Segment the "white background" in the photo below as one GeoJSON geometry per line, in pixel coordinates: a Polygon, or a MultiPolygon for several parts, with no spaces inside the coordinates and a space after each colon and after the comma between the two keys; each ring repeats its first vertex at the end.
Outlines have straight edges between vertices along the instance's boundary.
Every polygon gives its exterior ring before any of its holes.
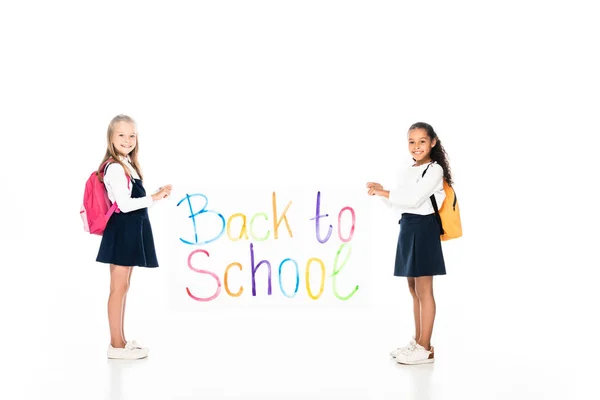
{"type": "MultiPolygon", "coordinates": [[[[127,2],[90,4],[57,2],[3,2],[0,8],[0,129],[2,136],[0,219],[2,398],[113,399],[259,398],[264,399],[413,399],[596,398],[598,239],[596,152],[598,147],[598,27],[594,2],[498,2],[305,1],[127,2]],[[99,240],[83,233],[78,215],[84,183],[103,155],[107,122],[121,112],[138,120],[141,160],[148,189],[172,182],[176,191],[184,185],[269,188],[281,186],[361,189],[369,179],[392,184],[395,170],[407,160],[406,129],[417,120],[432,123],[449,153],[462,213],[464,238],[444,244],[448,275],[434,280],[438,312],[433,338],[437,360],[434,366],[404,368],[389,361],[388,350],[406,343],[412,333],[412,308],[405,282],[391,276],[398,223],[375,199],[366,199],[372,223],[370,276],[374,295],[368,308],[235,308],[189,312],[170,307],[169,282],[177,266],[167,263],[157,270],[134,270],[125,325],[128,337],[151,347],[151,357],[136,363],[106,361],[108,270],[94,261],[99,240]]],[[[171,239],[168,216],[176,196],[151,210],[158,251],[166,252],[171,239]]]]}

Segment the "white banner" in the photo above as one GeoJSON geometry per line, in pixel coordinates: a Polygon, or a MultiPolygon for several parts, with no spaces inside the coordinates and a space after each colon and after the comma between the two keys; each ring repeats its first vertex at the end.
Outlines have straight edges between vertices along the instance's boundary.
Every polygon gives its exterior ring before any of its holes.
{"type": "Polygon", "coordinates": [[[170,271],[170,292],[172,303],[177,309],[202,310],[208,307],[273,306],[297,307],[309,304],[346,307],[366,305],[371,255],[368,208],[369,202],[364,190],[332,188],[323,190],[311,190],[297,188],[274,190],[251,188],[209,188],[198,185],[188,185],[173,192],[168,211],[160,210],[167,214],[170,238],[168,248],[159,249],[161,264],[167,264],[170,271]]]}

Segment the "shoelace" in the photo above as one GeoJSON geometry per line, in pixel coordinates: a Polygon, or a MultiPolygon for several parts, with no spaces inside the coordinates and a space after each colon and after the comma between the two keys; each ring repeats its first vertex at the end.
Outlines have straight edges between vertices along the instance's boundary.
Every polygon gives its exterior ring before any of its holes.
{"type": "Polygon", "coordinates": [[[135,340],[131,340],[133,341],[127,343],[127,346],[131,348],[132,349],[141,349],[143,348],[139,345],[137,343],[135,340]]]}
{"type": "Polygon", "coordinates": [[[402,354],[406,355],[411,353],[416,349],[416,345],[414,344],[412,344],[407,347],[401,350],[401,354],[402,354]]]}

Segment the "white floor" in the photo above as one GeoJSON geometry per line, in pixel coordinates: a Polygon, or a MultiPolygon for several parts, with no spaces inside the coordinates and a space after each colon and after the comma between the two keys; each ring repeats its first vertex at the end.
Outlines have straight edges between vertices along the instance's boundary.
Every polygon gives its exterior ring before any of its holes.
{"type": "MultiPolygon", "coordinates": [[[[370,399],[594,399],[600,393],[595,386],[593,349],[587,350],[565,339],[568,326],[559,324],[534,341],[525,332],[520,338],[515,327],[494,323],[492,315],[473,318],[453,300],[439,300],[435,343],[437,359],[434,365],[400,366],[388,357],[389,350],[408,339],[411,323],[409,309],[399,309],[394,316],[394,305],[373,310],[342,313],[324,310],[315,314],[278,310],[208,313],[176,313],[163,306],[163,296],[148,297],[134,285],[130,296],[127,329],[129,336],[151,347],[151,357],[137,361],[106,360],[106,330],[103,299],[93,299],[95,292],[74,302],[70,291],[57,292],[45,302],[37,302],[38,311],[45,311],[45,317],[33,310],[22,310],[16,326],[4,328],[3,373],[0,399],[370,399]]],[[[37,294],[52,292],[40,279],[37,294]]]]}
{"type": "Polygon", "coordinates": [[[260,338],[260,333],[250,331],[235,333],[204,333],[200,323],[186,334],[179,334],[173,343],[165,337],[154,336],[152,354],[148,359],[139,361],[104,360],[103,346],[77,338],[67,343],[56,341],[57,347],[32,357],[32,351],[39,349],[39,344],[17,343],[18,349],[28,355],[12,365],[8,376],[18,376],[19,389],[12,378],[1,390],[8,390],[1,398],[56,399],[418,399],[551,399],[594,398],[594,391],[577,398],[575,392],[582,390],[576,378],[576,364],[535,359],[539,352],[517,360],[516,355],[492,348],[469,348],[466,341],[438,341],[438,361],[432,365],[401,367],[386,356],[392,342],[382,339],[375,342],[373,336],[347,335],[326,332],[326,324],[317,324],[321,329],[285,335],[296,326],[291,322],[287,328],[282,327],[267,337],[260,338]]]}

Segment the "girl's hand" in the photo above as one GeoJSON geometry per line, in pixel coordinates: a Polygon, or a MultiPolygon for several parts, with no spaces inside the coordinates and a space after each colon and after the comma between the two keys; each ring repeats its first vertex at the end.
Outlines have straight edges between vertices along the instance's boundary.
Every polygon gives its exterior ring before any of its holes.
{"type": "Polygon", "coordinates": [[[383,193],[383,189],[379,188],[371,187],[368,192],[368,195],[371,196],[379,195],[380,197],[383,193]]]}
{"type": "Polygon", "coordinates": [[[372,196],[381,196],[389,199],[389,194],[390,192],[388,190],[375,188],[370,188],[368,192],[369,195],[372,196]]]}
{"type": "Polygon", "coordinates": [[[378,183],[374,182],[368,182],[366,186],[369,189],[373,188],[376,189],[383,189],[382,185],[378,183]]]}
{"type": "Polygon", "coordinates": [[[160,188],[159,189],[156,193],[152,195],[152,197],[154,201],[160,200],[166,198],[170,195],[172,189],[172,185],[169,184],[160,188]]]}

